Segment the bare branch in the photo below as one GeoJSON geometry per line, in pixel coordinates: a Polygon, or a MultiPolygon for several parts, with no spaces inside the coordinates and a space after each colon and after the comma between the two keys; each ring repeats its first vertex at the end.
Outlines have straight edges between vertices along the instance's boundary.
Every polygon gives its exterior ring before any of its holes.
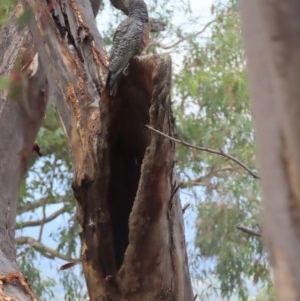
{"type": "Polygon", "coordinates": [[[22,214],[29,211],[32,211],[38,208],[47,204],[57,204],[63,202],[65,202],[66,196],[61,196],[56,199],[52,200],[51,200],[48,198],[42,198],[38,200],[22,206],[18,208],[18,215],[22,214]]]}
{"type": "Polygon", "coordinates": [[[234,157],[231,155],[224,153],[223,150],[217,150],[205,147],[198,146],[188,143],[184,141],[170,136],[160,131],[159,131],[148,125],[146,125],[147,128],[156,133],[175,142],[191,148],[210,153],[219,155],[224,157],[236,163],[237,164],[249,173],[253,178],[258,179],[259,179],[259,176],[248,167],[242,162],[238,159],[234,157]]]}
{"type": "Polygon", "coordinates": [[[254,236],[259,237],[261,238],[261,234],[260,230],[259,232],[245,226],[241,225],[240,225],[236,227],[238,228],[236,229],[238,229],[250,235],[254,236]]]}
{"type": "MultiPolygon", "coordinates": [[[[145,50],[146,52],[150,47],[154,47],[157,46],[164,50],[169,50],[175,48],[180,44],[188,39],[193,38],[195,38],[203,33],[214,23],[222,17],[223,16],[216,17],[218,18],[213,19],[203,26],[203,28],[197,32],[196,32],[182,36],[183,35],[178,35],[178,39],[179,38],[176,42],[171,43],[173,44],[165,45],[161,44],[161,41],[166,39],[165,38],[164,36],[161,40],[154,40],[148,44],[145,50]]],[[[151,31],[156,31],[154,30],[152,28],[152,26],[153,20],[150,21],[151,24],[151,31]]],[[[168,52],[164,52],[164,54],[170,54],[174,51],[170,51],[168,52]]],[[[163,31],[165,28],[162,29],[157,31],[163,31]]],[[[154,21],[156,21],[155,18],[154,21]]],[[[166,26],[165,23],[164,26],[166,26]]]]}
{"type": "MultiPolygon", "coordinates": [[[[167,45],[159,45],[159,47],[165,50],[167,50],[173,48],[177,46],[181,43],[185,41],[190,38],[194,38],[201,34],[205,32],[208,28],[209,27],[219,19],[221,18],[219,17],[210,21],[200,30],[194,33],[188,35],[182,36],[175,42],[173,44],[167,45]]],[[[153,45],[152,43],[151,47],[153,45]]]]}
{"type": "Polygon", "coordinates": [[[30,237],[18,237],[17,236],[16,241],[18,244],[28,244],[37,251],[41,253],[44,256],[50,259],[57,258],[70,262],[72,261],[76,261],[77,259],[71,257],[66,255],[62,254],[56,250],[49,247],[34,239],[30,237]]]}
{"type": "Polygon", "coordinates": [[[60,209],[54,212],[54,213],[47,217],[40,220],[29,221],[25,222],[20,222],[16,224],[16,229],[22,229],[26,227],[31,227],[40,226],[41,224],[45,224],[53,220],[62,214],[67,211],[68,207],[66,206],[65,206],[60,209]]]}

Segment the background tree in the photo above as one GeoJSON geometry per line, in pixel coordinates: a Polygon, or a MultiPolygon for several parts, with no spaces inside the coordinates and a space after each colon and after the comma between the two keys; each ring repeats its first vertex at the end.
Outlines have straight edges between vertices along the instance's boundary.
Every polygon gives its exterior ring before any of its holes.
{"type": "Polygon", "coordinates": [[[248,64],[250,91],[257,131],[257,137],[261,170],[265,212],[264,217],[264,237],[269,249],[271,262],[274,269],[274,278],[277,300],[298,300],[300,295],[299,282],[300,278],[298,258],[300,242],[299,237],[299,161],[299,95],[298,80],[300,72],[299,57],[299,28],[298,24],[300,8],[299,3],[295,1],[287,1],[283,3],[279,1],[266,2],[256,1],[241,1],[241,11],[243,35],[248,64]]]}

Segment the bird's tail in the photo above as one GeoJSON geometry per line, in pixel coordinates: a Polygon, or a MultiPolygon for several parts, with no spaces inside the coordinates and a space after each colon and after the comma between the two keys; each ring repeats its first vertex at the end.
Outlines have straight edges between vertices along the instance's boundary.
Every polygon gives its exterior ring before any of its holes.
{"type": "Polygon", "coordinates": [[[117,93],[118,86],[119,80],[122,74],[122,70],[115,72],[109,72],[107,80],[107,85],[109,92],[110,96],[111,96],[115,97],[117,93]]]}

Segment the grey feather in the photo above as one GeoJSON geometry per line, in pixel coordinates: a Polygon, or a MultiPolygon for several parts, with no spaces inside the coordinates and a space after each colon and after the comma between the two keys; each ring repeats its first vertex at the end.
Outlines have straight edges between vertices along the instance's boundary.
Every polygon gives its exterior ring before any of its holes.
{"type": "Polygon", "coordinates": [[[114,35],[112,48],[110,58],[109,73],[107,81],[107,85],[111,96],[116,96],[117,88],[119,80],[122,75],[123,71],[128,65],[132,57],[141,53],[144,47],[143,42],[144,31],[149,27],[148,18],[147,6],[143,1],[139,0],[135,0],[130,3],[129,8],[129,14],[128,18],[121,22],[116,31],[114,35]]]}

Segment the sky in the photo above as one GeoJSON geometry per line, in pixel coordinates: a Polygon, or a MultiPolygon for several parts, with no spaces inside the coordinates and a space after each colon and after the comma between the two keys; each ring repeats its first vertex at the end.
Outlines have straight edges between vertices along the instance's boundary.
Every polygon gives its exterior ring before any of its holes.
{"type": "MultiPolygon", "coordinates": [[[[210,19],[210,11],[212,4],[216,1],[214,0],[189,0],[190,5],[193,13],[194,14],[199,16],[199,25],[205,22],[210,19]]],[[[111,12],[114,10],[108,2],[110,2],[108,0],[104,0],[105,6],[105,12],[106,10],[110,13],[99,14],[97,18],[97,22],[100,29],[101,31],[102,25],[104,28],[106,23],[107,25],[107,21],[111,19],[111,12]]],[[[178,11],[175,16],[174,22],[175,21],[179,23],[179,24],[184,21],[184,16],[183,12],[178,11]]],[[[169,2],[172,6],[182,2],[182,0],[174,0],[169,2]]],[[[145,1],[148,5],[152,3],[154,1],[152,0],[145,0],[145,1]]],[[[168,5],[166,5],[165,9],[168,9],[168,5]]],[[[188,3],[188,0],[184,1],[188,3]]],[[[153,13],[152,16],[153,18],[153,13]]]]}
{"type": "Polygon", "coordinates": [[[190,0],[190,3],[191,9],[194,13],[207,20],[208,19],[210,19],[210,12],[212,4],[216,1],[213,0],[190,0]]]}

